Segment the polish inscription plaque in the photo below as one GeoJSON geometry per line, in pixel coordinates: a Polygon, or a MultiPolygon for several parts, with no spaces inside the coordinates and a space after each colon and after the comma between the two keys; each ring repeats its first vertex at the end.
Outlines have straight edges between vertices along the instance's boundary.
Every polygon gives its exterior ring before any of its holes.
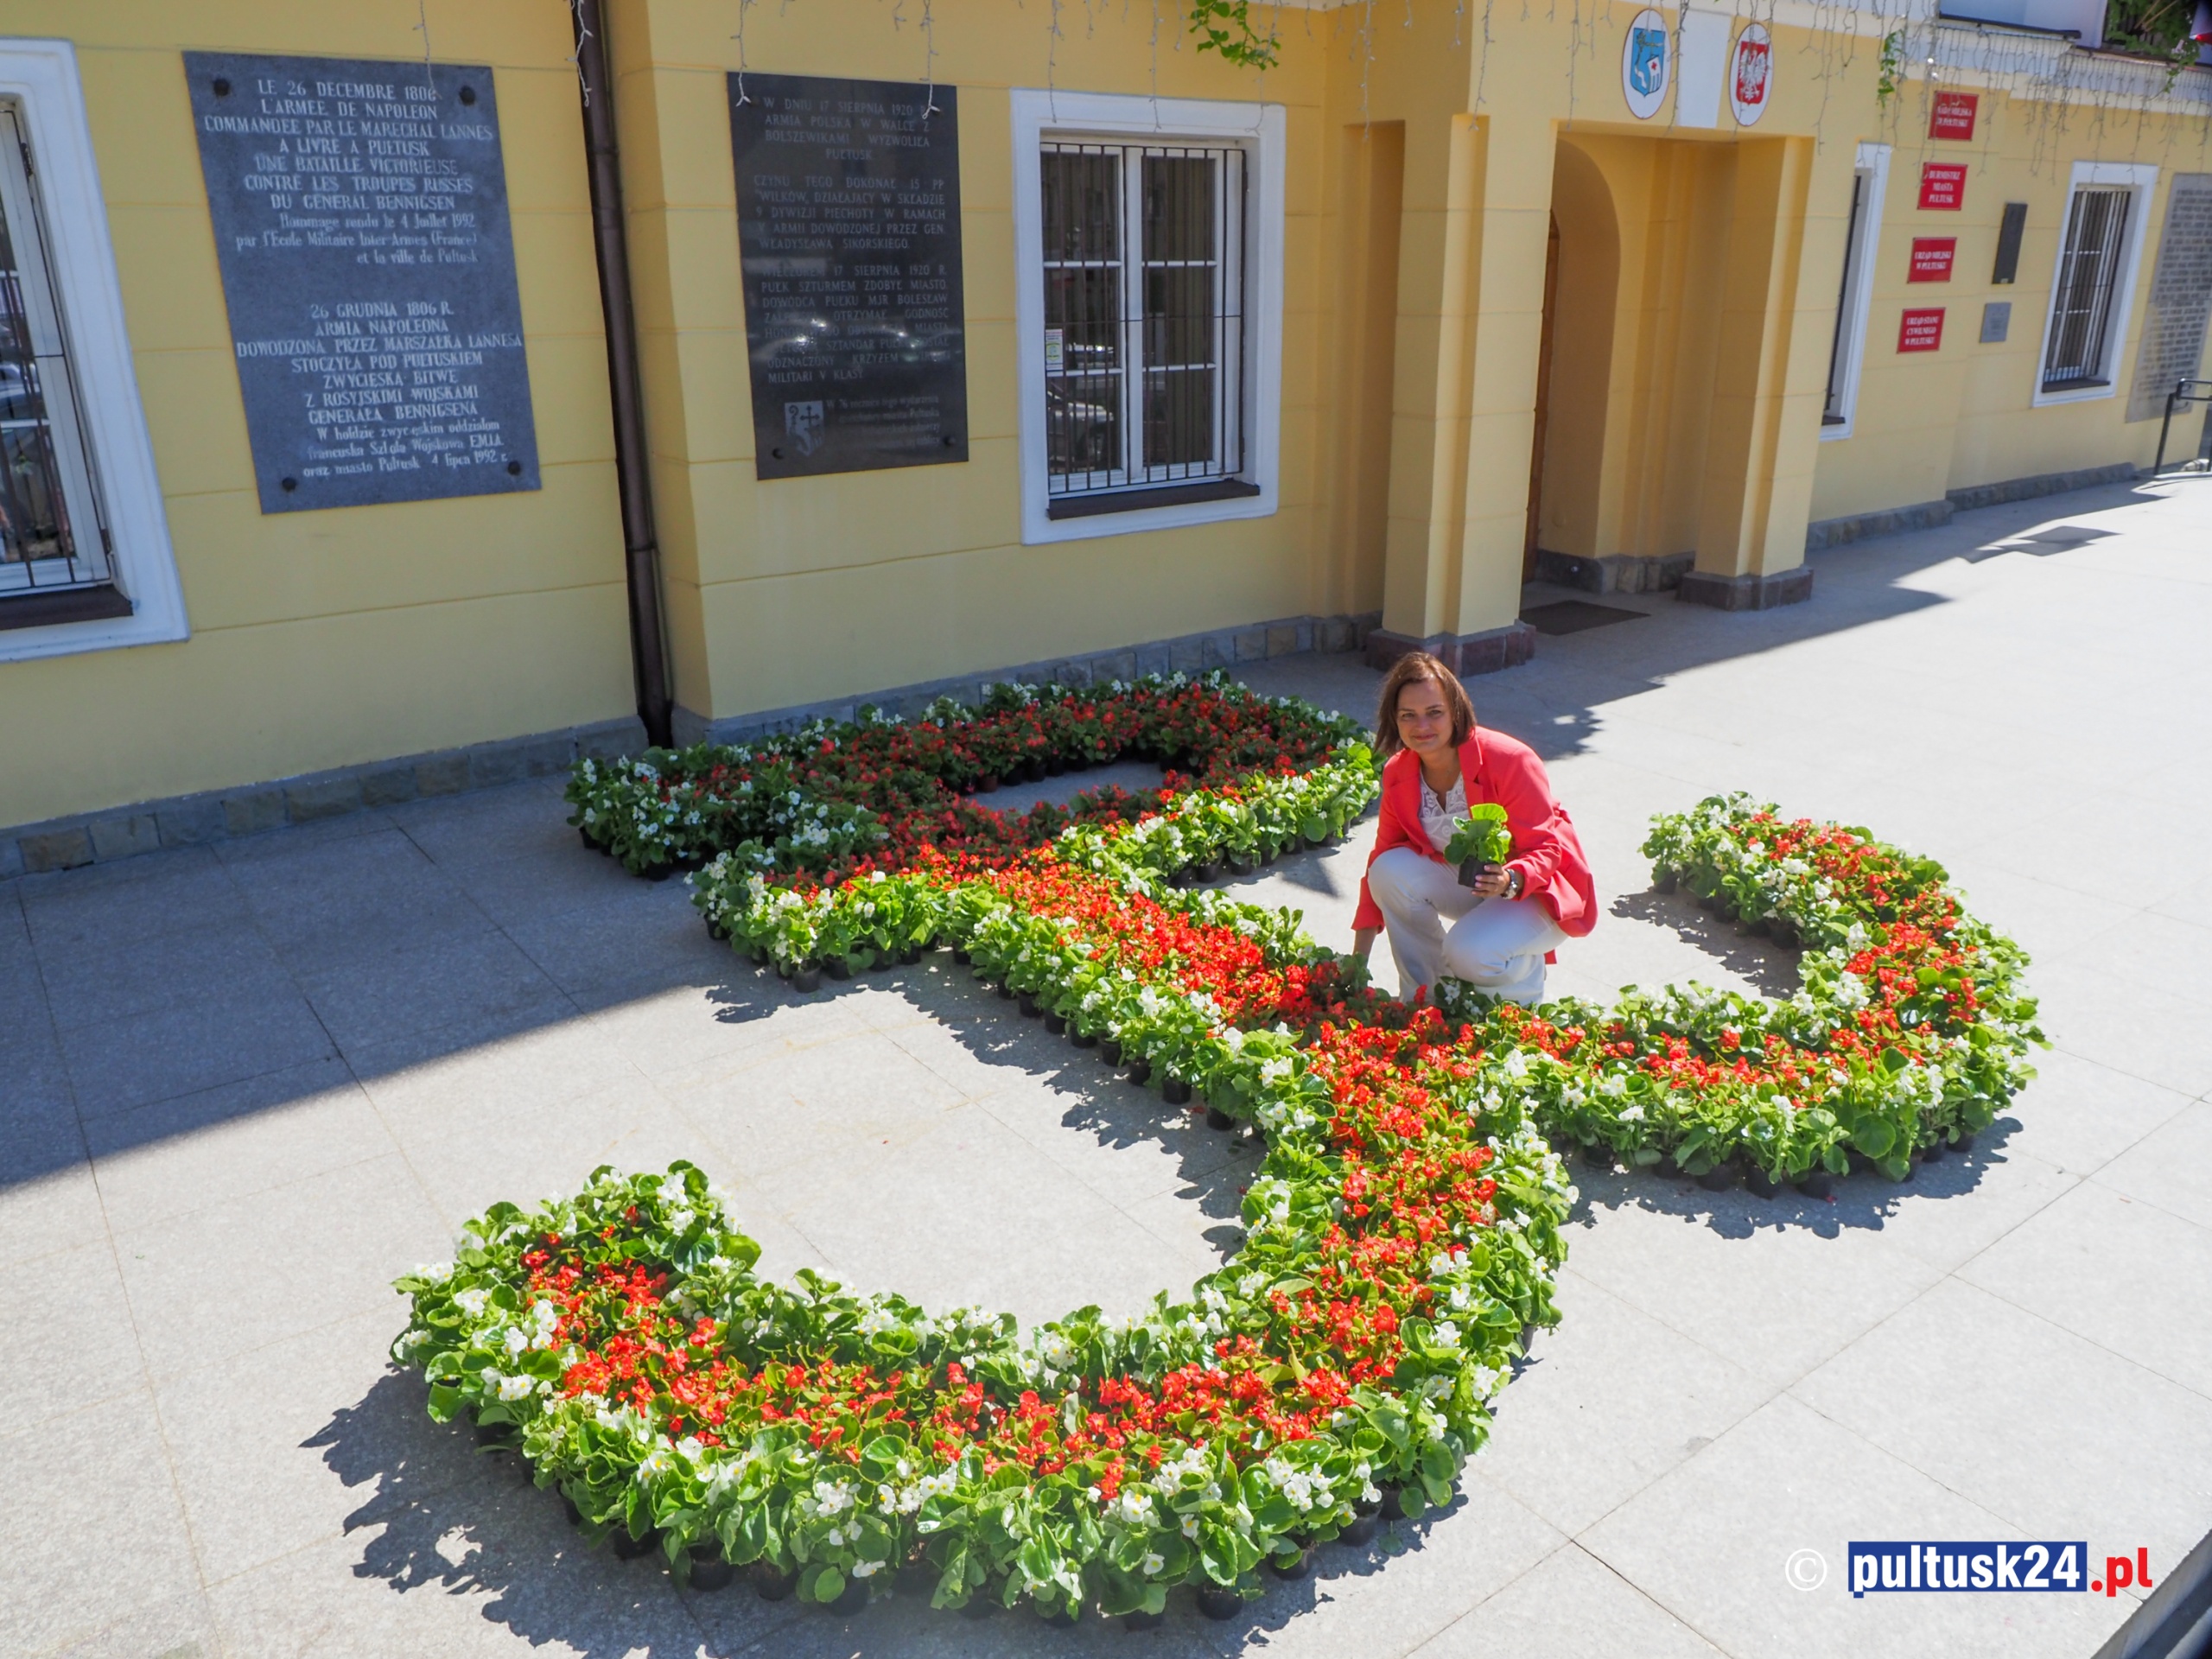
{"type": "Polygon", "coordinates": [[[766,480],[966,461],[968,448],[956,92],[950,86],[753,73],[728,77],[758,477],[766,480]]]}
{"type": "Polygon", "coordinates": [[[540,480],[493,76],[488,67],[189,52],[183,55],[263,512],[274,512],[537,490],[540,480]]]}

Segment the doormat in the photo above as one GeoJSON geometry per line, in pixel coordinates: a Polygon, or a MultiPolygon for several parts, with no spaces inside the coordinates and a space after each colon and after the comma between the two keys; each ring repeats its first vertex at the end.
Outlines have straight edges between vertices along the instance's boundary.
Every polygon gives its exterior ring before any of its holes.
{"type": "Polygon", "coordinates": [[[1542,604],[1522,612],[1521,619],[1548,636],[1565,635],[1647,616],[1647,613],[1580,600],[1566,600],[1542,604]]]}

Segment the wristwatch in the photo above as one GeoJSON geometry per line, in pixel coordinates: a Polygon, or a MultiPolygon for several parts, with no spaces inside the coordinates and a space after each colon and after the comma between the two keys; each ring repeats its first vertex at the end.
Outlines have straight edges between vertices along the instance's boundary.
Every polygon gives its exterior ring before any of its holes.
{"type": "Polygon", "coordinates": [[[1522,872],[1516,868],[1509,871],[1509,885],[1506,897],[1510,900],[1517,900],[1525,890],[1525,879],[1522,872]]]}

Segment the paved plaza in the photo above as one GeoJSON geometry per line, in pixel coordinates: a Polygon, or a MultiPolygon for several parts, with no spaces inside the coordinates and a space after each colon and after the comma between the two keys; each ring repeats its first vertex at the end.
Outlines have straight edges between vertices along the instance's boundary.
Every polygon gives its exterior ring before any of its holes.
{"type": "MultiPolygon", "coordinates": [[[[2024,944],[2051,1041],[2036,1082],[1969,1158],[1772,1204],[1648,1176],[1583,1174],[1554,1331],[1541,1334],[1450,1510],[1395,1529],[1215,1624],[1179,1595],[1158,1631],[943,1616],[896,1596],[850,1619],[732,1589],[681,1592],[651,1563],[588,1551],[551,1497],[424,1414],[423,1384],[385,1360],[404,1313],[388,1285],[489,1202],[572,1188],[594,1166],[697,1161],[725,1186],[771,1274],[810,1266],[858,1287],[1047,1317],[1086,1302],[1131,1312],[1232,1249],[1253,1146],[1166,1107],[981,989],[944,955],[803,997],[709,941],[680,882],[643,883],[579,847],[552,781],[362,813],[307,829],[0,884],[0,1238],[16,1390],[0,1430],[0,1649],[10,1654],[870,1656],[1103,1650],[1129,1655],[2088,1656],[2135,1605],[2101,1595],[1851,1598],[1842,1580],[1849,1539],[2074,1539],[2169,1570],[2212,1526],[2212,480],[2190,479],[1962,513],[1945,528],[1821,553],[1810,604],[1731,616],[1643,595],[1608,601],[1643,616],[1544,640],[1533,665],[1471,683],[1480,717],[1536,745],[1592,855],[1605,916],[1554,970],[1552,989],[1596,996],[1673,979],[1787,993],[1789,955],[1651,891],[1637,849],[1650,814],[1735,787],[1942,859],[1976,909],[2024,944]],[[1799,1549],[1824,1559],[1825,1583],[1795,1588],[1784,1564],[1799,1549]]],[[[1303,911],[1316,938],[1344,944],[1372,821],[1349,843],[1232,885],[1303,911]]],[[[1377,676],[1347,658],[1254,664],[1249,679],[1370,716],[1377,676]]]]}

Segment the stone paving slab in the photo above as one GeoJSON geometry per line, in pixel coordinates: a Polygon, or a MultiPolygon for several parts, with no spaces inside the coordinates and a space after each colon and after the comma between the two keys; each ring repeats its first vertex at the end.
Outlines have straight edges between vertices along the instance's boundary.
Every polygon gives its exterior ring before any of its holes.
{"type": "MultiPolygon", "coordinates": [[[[708,941],[678,883],[642,884],[578,848],[550,779],[0,885],[0,1236],[18,1387],[0,1442],[0,1649],[29,1654],[1175,1654],[2085,1655],[2134,1605],[2122,1597],[1850,1599],[1840,1581],[1849,1538],[2075,1536],[2171,1567],[2212,1520],[2212,886],[2197,826],[2212,800],[2212,677],[2196,646],[2212,623],[2212,486],[2190,480],[1962,513],[1945,527],[1821,554],[1813,603],[1734,616],[1630,595],[1644,620],[1548,639],[1534,664],[1472,684],[1481,717],[1540,748],[1593,857],[1604,918],[1553,970],[1553,988],[1596,997],[1673,977],[1771,993],[1795,982],[1789,955],[1649,890],[1637,849],[1649,815],[1739,786],[1942,857],[1980,912],[2027,944],[2054,1050],[2000,1131],[1901,1188],[1854,1178],[1818,1205],[1590,1172],[1560,1287],[1563,1327],[1540,1338],[1457,1503],[1213,1625],[1183,1602],[1152,1636],[935,1617],[898,1597],[849,1621],[732,1592],[681,1593],[652,1567],[584,1551],[552,1500],[423,1414],[421,1386],[383,1361],[401,1311],[387,1284],[488,1201],[572,1186],[594,1165],[693,1158],[729,1187],[772,1273],[807,1267],[943,1307],[974,1300],[1037,1319],[1084,1300],[1131,1308],[1230,1249],[1249,1148],[1125,1084],[936,957],[804,999],[708,941]],[[1820,1589],[1793,1589],[1783,1564],[1799,1548],[1827,1559],[1820,1589]]],[[[1366,853],[1364,836],[1230,884],[1344,943],[1366,853]]],[[[1379,677],[1348,658],[1251,663],[1249,680],[1369,715],[1379,677]]],[[[1003,794],[1005,804],[1154,774],[1128,766],[1003,794]]]]}

